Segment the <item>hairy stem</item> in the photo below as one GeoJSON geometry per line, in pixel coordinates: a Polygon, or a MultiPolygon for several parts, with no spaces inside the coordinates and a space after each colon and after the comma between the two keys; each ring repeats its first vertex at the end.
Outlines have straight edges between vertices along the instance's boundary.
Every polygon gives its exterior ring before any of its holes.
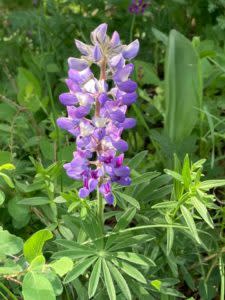
{"type": "Polygon", "coordinates": [[[99,191],[99,186],[97,189],[97,194],[98,210],[98,216],[102,227],[102,231],[104,228],[104,204],[103,199],[99,191]]]}

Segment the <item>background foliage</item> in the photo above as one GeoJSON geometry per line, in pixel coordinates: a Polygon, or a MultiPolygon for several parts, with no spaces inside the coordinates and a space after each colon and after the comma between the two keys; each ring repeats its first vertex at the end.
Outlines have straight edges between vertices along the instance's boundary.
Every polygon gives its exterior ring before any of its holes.
{"type": "Polygon", "coordinates": [[[201,299],[205,300],[224,299],[225,281],[224,277],[225,243],[224,233],[225,223],[224,193],[225,177],[224,164],[225,128],[224,116],[225,110],[225,29],[225,0],[151,0],[144,14],[130,15],[128,8],[131,2],[127,0],[86,1],[73,0],[12,1],[0,0],[0,200],[0,299],[50,300],[93,299],[201,299]],[[67,72],[67,57],[79,55],[74,46],[74,38],[88,41],[90,31],[103,22],[108,23],[111,31],[118,30],[125,44],[134,38],[140,39],[141,50],[135,64],[134,78],[138,83],[139,100],[129,109],[129,114],[137,119],[137,127],[124,135],[130,146],[126,160],[132,171],[132,185],[125,189],[115,185],[113,190],[116,200],[116,207],[105,207],[104,228],[97,216],[97,199],[79,199],[77,192],[80,184],[67,178],[62,167],[64,162],[71,160],[75,142],[55,125],[56,119],[65,112],[58,100],[58,95],[66,89],[64,82],[67,72]]]}

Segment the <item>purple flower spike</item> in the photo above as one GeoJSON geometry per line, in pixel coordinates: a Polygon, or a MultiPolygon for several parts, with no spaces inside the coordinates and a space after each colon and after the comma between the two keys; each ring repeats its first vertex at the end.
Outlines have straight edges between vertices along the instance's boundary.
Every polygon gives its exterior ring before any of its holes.
{"type": "Polygon", "coordinates": [[[121,138],[123,130],[133,128],[136,124],[136,120],[132,118],[126,118],[126,114],[128,106],[135,102],[137,98],[136,90],[137,86],[136,82],[132,81],[130,78],[134,68],[133,64],[125,62],[136,56],[139,48],[139,43],[137,40],[128,45],[122,45],[118,32],[114,32],[111,38],[107,35],[107,24],[100,24],[91,34],[92,45],[88,45],[75,39],[76,46],[81,53],[81,58],[76,58],[70,57],[68,60],[69,69],[66,81],[69,91],[68,93],[64,93],[59,96],[60,102],[67,107],[68,117],[62,117],[57,119],[57,125],[72,134],[76,140],[76,150],[73,158],[71,162],[64,165],[65,170],[68,176],[75,180],[82,180],[83,186],[79,191],[79,197],[85,198],[98,188],[108,204],[112,205],[114,200],[112,189],[112,182],[125,186],[129,185],[131,182],[129,167],[124,165],[124,152],[128,150],[128,145],[126,141],[121,138]],[[100,69],[100,79],[95,77],[90,68],[91,64],[96,64],[100,69]],[[109,88],[108,80],[113,80],[112,88],[109,88]]]}

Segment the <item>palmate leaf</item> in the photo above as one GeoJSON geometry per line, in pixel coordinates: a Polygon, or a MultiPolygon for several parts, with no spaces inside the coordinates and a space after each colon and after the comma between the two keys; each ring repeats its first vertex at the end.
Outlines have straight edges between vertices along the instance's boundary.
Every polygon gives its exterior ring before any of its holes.
{"type": "Polygon", "coordinates": [[[109,296],[110,300],[116,300],[116,294],[114,285],[111,274],[108,267],[106,262],[104,258],[102,261],[102,265],[104,277],[104,281],[106,286],[107,292],[109,296]]]}
{"type": "Polygon", "coordinates": [[[86,250],[79,248],[81,249],[77,248],[79,249],[67,250],[59,251],[53,254],[52,258],[55,259],[61,258],[67,256],[65,257],[69,257],[71,259],[75,259],[87,257],[92,256],[95,254],[95,251],[91,250],[86,250]]]}
{"type": "Polygon", "coordinates": [[[87,258],[76,264],[74,268],[67,274],[64,280],[65,285],[66,284],[72,281],[77,278],[81,275],[96,261],[97,257],[90,257],[92,258],[87,258]]]}
{"type": "Polygon", "coordinates": [[[109,248],[110,251],[114,251],[123,249],[124,248],[129,248],[133,246],[143,244],[141,243],[146,243],[154,239],[156,237],[152,237],[152,236],[147,234],[143,234],[135,236],[132,236],[127,238],[123,238],[124,236],[124,234],[120,234],[119,236],[123,239],[121,240],[115,239],[115,241],[113,243],[109,248]]]}
{"type": "Polygon", "coordinates": [[[94,296],[99,282],[101,271],[102,262],[102,258],[100,257],[97,261],[94,266],[89,280],[88,291],[89,298],[93,297],[94,296]]]}

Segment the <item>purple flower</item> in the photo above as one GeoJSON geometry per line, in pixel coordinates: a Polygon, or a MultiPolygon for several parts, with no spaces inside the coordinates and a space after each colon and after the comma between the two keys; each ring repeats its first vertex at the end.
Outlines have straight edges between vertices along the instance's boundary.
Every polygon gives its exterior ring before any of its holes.
{"type": "Polygon", "coordinates": [[[76,139],[76,150],[72,161],[64,165],[67,175],[72,178],[78,180],[82,180],[83,186],[79,191],[79,197],[84,198],[98,188],[108,204],[113,204],[112,183],[115,182],[124,186],[129,185],[131,181],[129,167],[123,164],[124,152],[128,150],[128,143],[121,138],[123,130],[133,128],[136,124],[136,120],[132,118],[126,118],[127,107],[136,101],[137,95],[135,91],[137,87],[136,83],[130,79],[134,66],[130,63],[126,64],[126,59],[128,61],[137,55],[139,48],[139,42],[136,40],[128,45],[122,45],[119,34],[115,31],[110,39],[107,34],[107,24],[100,24],[91,34],[92,45],[85,44],[81,41],[75,40],[76,45],[81,54],[81,58],[77,58],[69,57],[68,62],[69,67],[68,76],[66,82],[69,92],[61,94],[59,97],[60,102],[67,107],[67,117],[61,117],[56,121],[59,127],[71,133],[76,139]],[[90,68],[91,64],[96,64],[100,69],[100,78],[96,79],[90,68]],[[114,85],[109,89],[107,81],[112,79],[114,85]]]}
{"type": "Polygon", "coordinates": [[[132,0],[132,2],[128,9],[131,14],[143,14],[147,8],[149,4],[149,3],[143,0],[132,0]]]}

